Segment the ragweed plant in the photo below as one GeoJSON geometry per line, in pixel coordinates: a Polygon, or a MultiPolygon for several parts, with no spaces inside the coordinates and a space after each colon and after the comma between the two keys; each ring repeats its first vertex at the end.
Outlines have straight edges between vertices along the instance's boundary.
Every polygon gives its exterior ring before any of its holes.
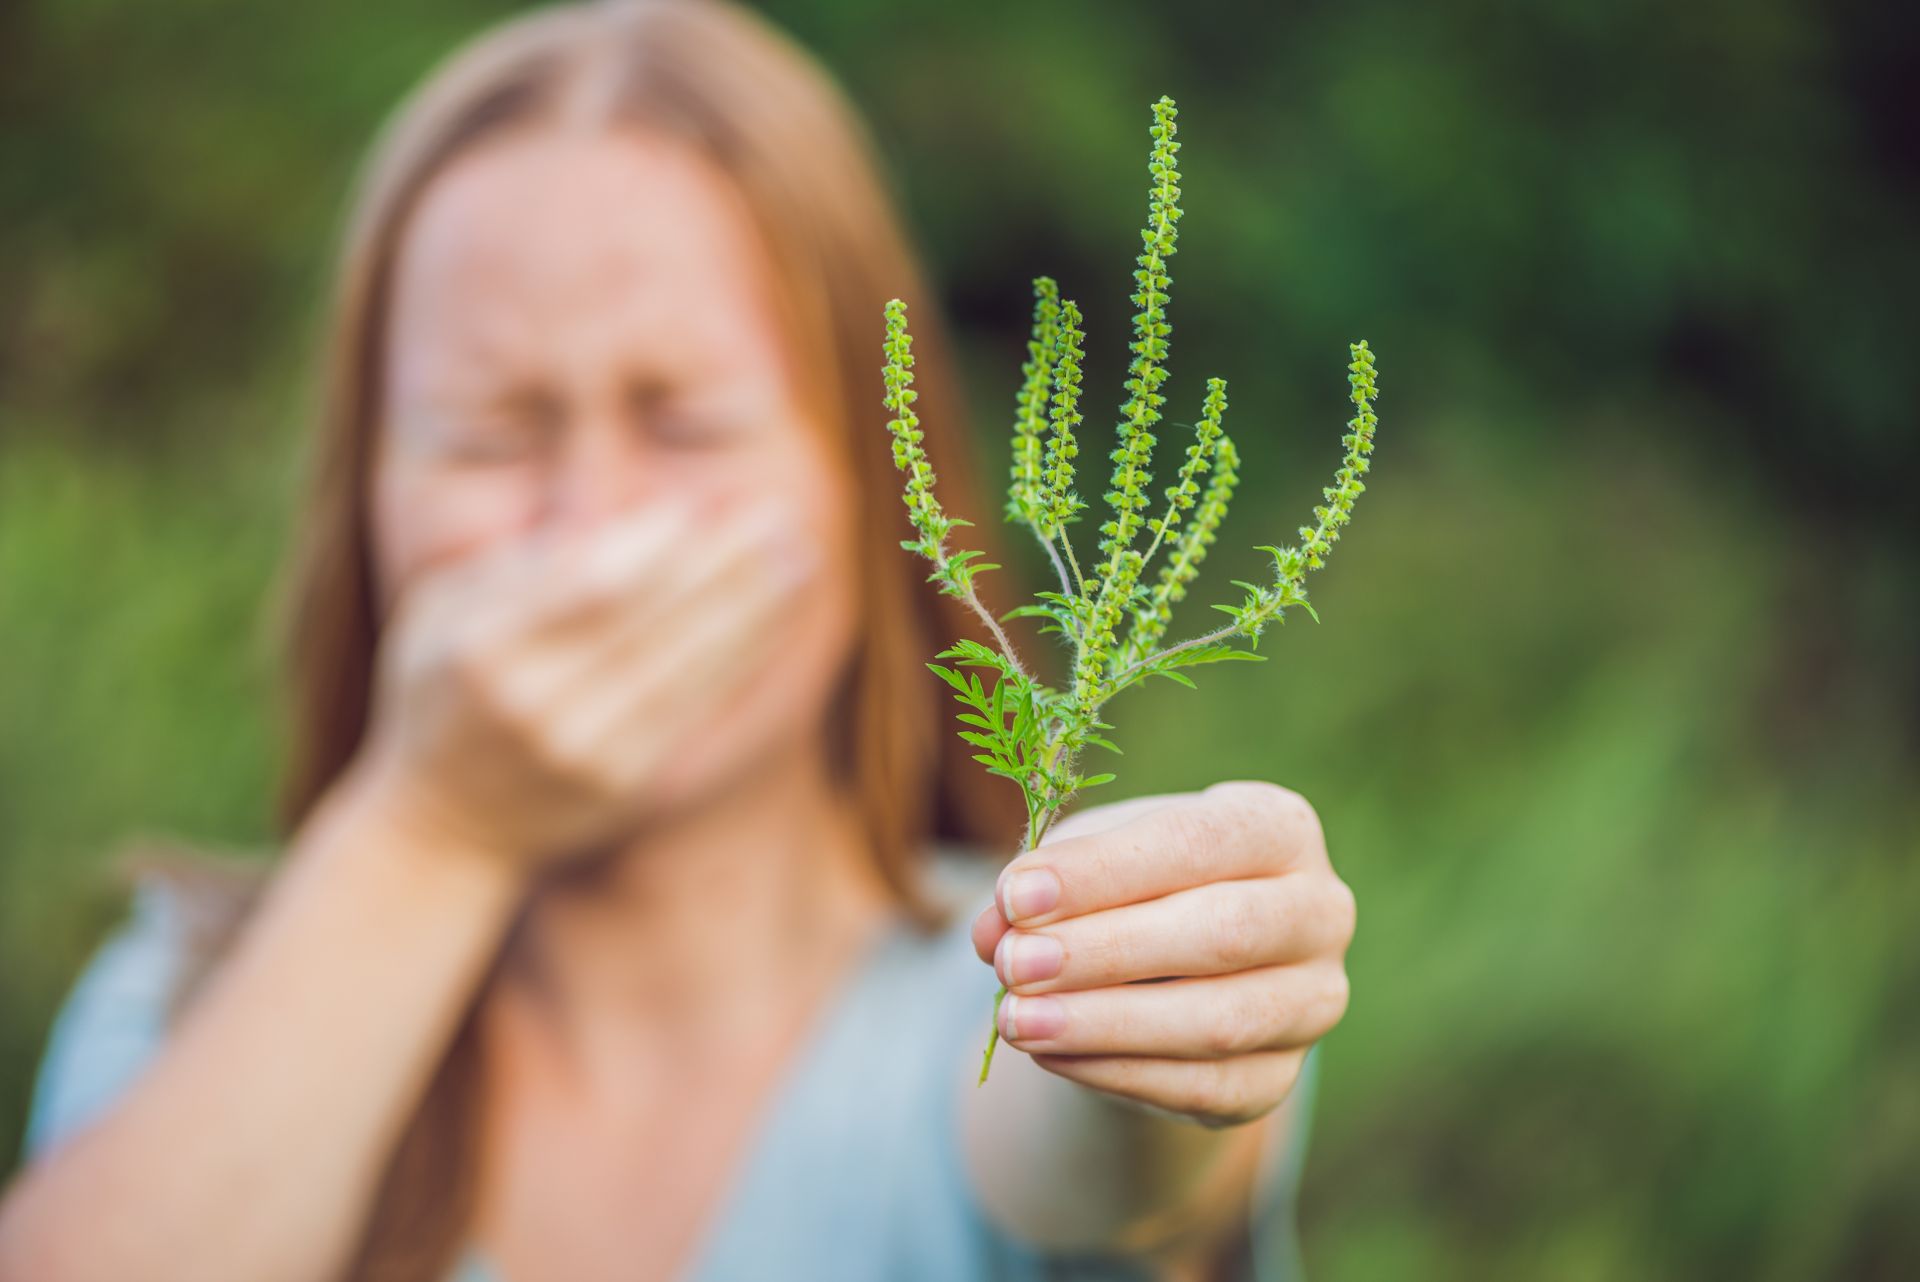
{"type": "MultiPolygon", "coordinates": [[[[1323,566],[1364,487],[1376,431],[1374,357],[1365,340],[1349,346],[1349,398],[1356,411],[1345,427],[1343,461],[1295,546],[1262,546],[1273,562],[1271,582],[1234,582],[1245,594],[1241,603],[1215,605],[1230,621],[1212,631],[1163,646],[1175,606],[1186,597],[1222,525],[1239,479],[1239,454],[1224,430],[1227,382],[1210,377],[1191,443],[1157,503],[1151,494],[1154,429],[1161,422],[1171,329],[1166,313],[1181,209],[1175,102],[1163,95],[1153,107],[1148,216],[1135,275],[1132,352],[1104,502],[1110,515],[1098,526],[1097,557],[1083,570],[1068,531],[1090,505],[1075,490],[1084,334],[1079,309],[1048,276],[1036,279],[1032,330],[1016,400],[1006,518],[1031,530],[1056,573],[1059,586],[998,617],[980,601],[974,580],[995,567],[948,543],[955,530],[971,524],[941,508],[914,408],[912,342],[903,301],[887,303],[884,378],[894,461],[906,477],[904,500],[916,538],[901,543],[933,564],[929,580],[976,613],[995,645],[960,639],[926,665],[954,691],[963,740],[978,750],[973,759],[1020,788],[1028,814],[1022,849],[1032,850],[1079,792],[1113,780],[1112,773],[1082,773],[1082,753],[1091,747],[1118,754],[1101,713],[1115,695],[1154,676],[1193,686],[1186,669],[1214,662],[1264,659],[1253,651],[1264,630],[1296,606],[1317,620],[1306,591],[1307,575],[1323,566]],[[1059,687],[1043,684],[1022,662],[1002,626],[1005,619],[1034,617],[1068,650],[1067,677],[1059,687]],[[1164,551],[1164,559],[1150,580],[1149,565],[1164,551]]],[[[994,998],[995,1023],[983,1056],[981,1083],[991,1067],[1003,986],[994,998]]]]}

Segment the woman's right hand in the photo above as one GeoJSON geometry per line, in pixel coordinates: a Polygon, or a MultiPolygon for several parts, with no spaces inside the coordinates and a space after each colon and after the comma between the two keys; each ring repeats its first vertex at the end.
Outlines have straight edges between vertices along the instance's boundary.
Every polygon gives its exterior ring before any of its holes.
{"type": "Polygon", "coordinates": [[[645,820],[658,799],[649,783],[716,705],[745,686],[777,646],[779,613],[812,573],[815,552],[794,537],[791,515],[767,507],[699,517],[684,501],[668,498],[583,534],[539,534],[487,549],[432,572],[402,592],[381,643],[370,732],[351,774],[358,794],[429,841],[484,852],[524,872],[614,839],[645,820]]]}

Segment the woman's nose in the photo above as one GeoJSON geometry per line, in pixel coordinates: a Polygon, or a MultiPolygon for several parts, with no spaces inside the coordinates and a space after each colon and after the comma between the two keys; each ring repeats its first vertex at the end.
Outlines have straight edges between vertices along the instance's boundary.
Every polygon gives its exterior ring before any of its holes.
{"type": "Polygon", "coordinates": [[[565,435],[564,445],[555,455],[549,476],[545,519],[558,530],[595,527],[638,508],[658,497],[659,469],[650,465],[645,446],[615,424],[581,423],[565,435]]]}

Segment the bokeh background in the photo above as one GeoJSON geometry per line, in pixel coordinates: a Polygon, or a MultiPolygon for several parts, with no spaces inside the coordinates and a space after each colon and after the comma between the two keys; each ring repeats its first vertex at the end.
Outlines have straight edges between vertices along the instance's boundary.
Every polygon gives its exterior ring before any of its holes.
{"type": "MultiPolygon", "coordinates": [[[[1383,429],[1370,492],[1315,596],[1323,618],[1272,635],[1268,666],[1202,671],[1200,692],[1157,688],[1114,708],[1128,752],[1117,788],[1159,792],[1241,775],[1286,781],[1315,799],[1361,907],[1351,1014],[1328,1042],[1302,1215],[1308,1263],[1318,1279],[1898,1278],[1920,1271],[1920,598],[1914,299],[1920,282],[1915,7],[1859,0],[1187,2],[783,0],[763,6],[834,68],[874,125],[963,337],[984,465],[998,470],[1035,273],[1053,273],[1089,312],[1089,403],[1119,400],[1151,99],[1179,99],[1187,212],[1174,265],[1172,419],[1192,418],[1207,374],[1229,376],[1248,482],[1207,582],[1258,572],[1253,544],[1287,540],[1337,458],[1347,341],[1366,336],[1380,355],[1383,429]]],[[[108,866],[141,833],[254,850],[267,843],[275,748],[260,620],[296,477],[307,348],[349,171],[385,110],[443,51],[509,6],[477,0],[341,0],[325,5],[95,0],[0,6],[0,1088],[0,1174],[13,1162],[37,1053],[64,988],[125,905],[108,866]]]]}

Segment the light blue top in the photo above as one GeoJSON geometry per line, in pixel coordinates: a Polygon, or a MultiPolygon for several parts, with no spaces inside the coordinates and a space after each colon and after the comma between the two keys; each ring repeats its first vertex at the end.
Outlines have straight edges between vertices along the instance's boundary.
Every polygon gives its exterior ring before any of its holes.
{"type": "MultiPolygon", "coordinates": [[[[990,1224],[971,1198],[957,1144],[954,1081],[977,1052],[997,981],[975,955],[970,940],[971,912],[962,910],[938,934],[921,935],[903,921],[884,933],[819,1018],[774,1090],[750,1146],[684,1274],[687,1282],[830,1278],[837,1282],[970,1282],[974,1280],[1103,1282],[1148,1277],[1146,1270],[1118,1259],[1037,1252],[990,1224]]],[[[93,1117],[128,1085],[161,1042],[186,928],[184,908],[162,885],[149,882],[138,889],[131,918],[97,951],[58,1015],[38,1078],[27,1133],[27,1154],[46,1151],[93,1117]]],[[[1249,1210],[1251,1268],[1240,1276],[1248,1282],[1296,1282],[1300,1275],[1292,1217],[1316,1054],[1298,1086],[1297,1125],[1269,1150],[1249,1210]]],[[[937,884],[959,904],[982,905],[990,899],[993,866],[942,854],[933,860],[937,884]]],[[[501,1282],[476,1253],[467,1259],[449,1282],[501,1282]]]]}

